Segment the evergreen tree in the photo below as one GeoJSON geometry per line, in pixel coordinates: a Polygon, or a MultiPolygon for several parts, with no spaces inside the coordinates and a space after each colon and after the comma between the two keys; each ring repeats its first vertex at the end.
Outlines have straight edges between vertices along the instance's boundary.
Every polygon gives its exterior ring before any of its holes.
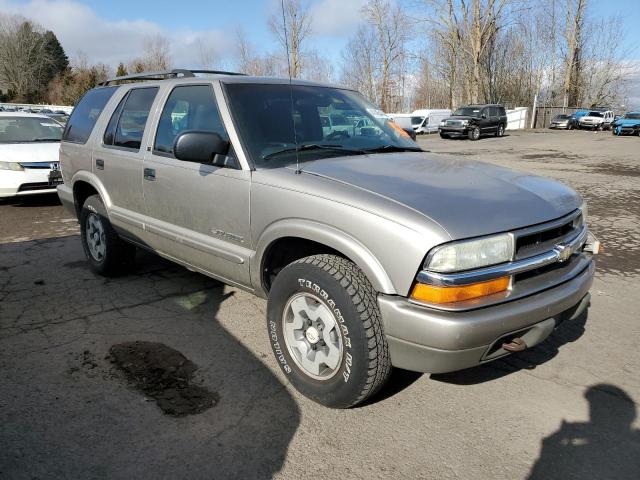
{"type": "Polygon", "coordinates": [[[116,75],[117,77],[129,75],[126,68],[122,62],[120,62],[117,68],[116,75]]]}

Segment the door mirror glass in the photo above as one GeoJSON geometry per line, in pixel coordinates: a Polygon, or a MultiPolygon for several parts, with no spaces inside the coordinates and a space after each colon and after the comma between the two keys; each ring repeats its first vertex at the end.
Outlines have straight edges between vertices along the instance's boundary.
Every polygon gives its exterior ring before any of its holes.
{"type": "MultiPolygon", "coordinates": [[[[219,134],[213,132],[203,131],[185,131],[177,136],[173,147],[173,151],[176,158],[180,160],[211,164],[217,164],[216,159],[216,155],[226,156],[229,150],[230,145],[228,141],[223,140],[219,134]]],[[[219,164],[224,166],[224,161],[219,164]]]]}
{"type": "Polygon", "coordinates": [[[485,119],[487,118],[487,114],[486,113],[482,113],[481,116],[481,118],[485,119]]]}

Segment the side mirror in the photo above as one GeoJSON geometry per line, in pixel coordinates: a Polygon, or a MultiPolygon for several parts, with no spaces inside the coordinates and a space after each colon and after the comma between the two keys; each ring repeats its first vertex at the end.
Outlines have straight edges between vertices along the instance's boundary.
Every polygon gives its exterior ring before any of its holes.
{"type": "Polygon", "coordinates": [[[175,157],[180,160],[211,164],[214,163],[215,155],[227,155],[230,146],[229,142],[222,139],[219,134],[213,132],[203,131],[185,131],[176,138],[173,149],[175,157]]]}
{"type": "Polygon", "coordinates": [[[487,114],[486,113],[482,113],[481,116],[482,119],[486,119],[487,118],[487,114]]]}

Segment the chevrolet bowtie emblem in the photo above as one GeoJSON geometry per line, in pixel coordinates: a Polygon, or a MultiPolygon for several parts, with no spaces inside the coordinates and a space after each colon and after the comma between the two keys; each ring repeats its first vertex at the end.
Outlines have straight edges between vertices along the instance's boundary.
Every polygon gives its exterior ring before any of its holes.
{"type": "Polygon", "coordinates": [[[572,248],[569,247],[564,245],[557,245],[553,248],[557,253],[559,262],[563,262],[567,260],[571,256],[573,252],[572,248]]]}

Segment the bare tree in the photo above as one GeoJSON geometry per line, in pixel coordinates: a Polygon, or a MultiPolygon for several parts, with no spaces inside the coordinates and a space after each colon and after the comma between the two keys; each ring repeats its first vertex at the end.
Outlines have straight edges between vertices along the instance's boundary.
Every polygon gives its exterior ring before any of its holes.
{"type": "Polygon", "coordinates": [[[215,49],[208,45],[200,38],[196,42],[196,47],[198,51],[198,57],[201,68],[206,70],[213,69],[216,64],[218,59],[216,53],[215,49]]]}
{"type": "Polygon", "coordinates": [[[248,75],[263,76],[275,76],[278,70],[276,58],[269,54],[261,55],[256,52],[252,44],[249,42],[243,29],[240,26],[236,31],[236,44],[237,70],[248,75]]]}
{"type": "Polygon", "coordinates": [[[369,25],[361,25],[348,42],[346,47],[342,52],[342,73],[341,82],[346,85],[359,91],[373,103],[379,104],[379,92],[377,86],[377,72],[380,61],[379,56],[379,52],[375,46],[376,42],[376,31],[369,25]]]}
{"type": "Polygon", "coordinates": [[[143,51],[142,56],[134,59],[129,65],[128,70],[134,73],[139,73],[147,71],[163,71],[171,69],[171,65],[170,44],[167,38],[157,35],[146,39],[143,43],[143,51]]]}
{"type": "Polygon", "coordinates": [[[564,106],[572,105],[573,106],[578,105],[580,98],[580,82],[582,70],[583,33],[585,17],[585,10],[587,6],[587,0],[567,0],[566,9],[566,25],[564,36],[566,43],[565,68],[564,79],[564,106]]]}
{"type": "Polygon", "coordinates": [[[408,28],[410,24],[409,20],[400,6],[387,0],[369,0],[363,10],[365,18],[374,29],[376,37],[376,43],[368,48],[376,48],[379,52],[378,78],[377,82],[379,107],[384,111],[388,111],[392,103],[393,91],[403,84],[405,71],[401,68],[403,67],[406,53],[406,44],[409,32],[408,28]]]}
{"type": "Polygon", "coordinates": [[[17,100],[29,102],[38,100],[51,78],[49,77],[54,60],[47,50],[47,39],[42,28],[28,20],[18,16],[7,17],[0,17],[0,83],[4,84],[9,91],[13,92],[17,100]]]}
{"type": "Polygon", "coordinates": [[[301,76],[304,67],[305,43],[311,33],[311,17],[307,7],[302,4],[300,0],[281,0],[282,12],[271,16],[268,23],[270,28],[287,55],[289,63],[289,68],[291,76],[296,78],[301,76]]]}

